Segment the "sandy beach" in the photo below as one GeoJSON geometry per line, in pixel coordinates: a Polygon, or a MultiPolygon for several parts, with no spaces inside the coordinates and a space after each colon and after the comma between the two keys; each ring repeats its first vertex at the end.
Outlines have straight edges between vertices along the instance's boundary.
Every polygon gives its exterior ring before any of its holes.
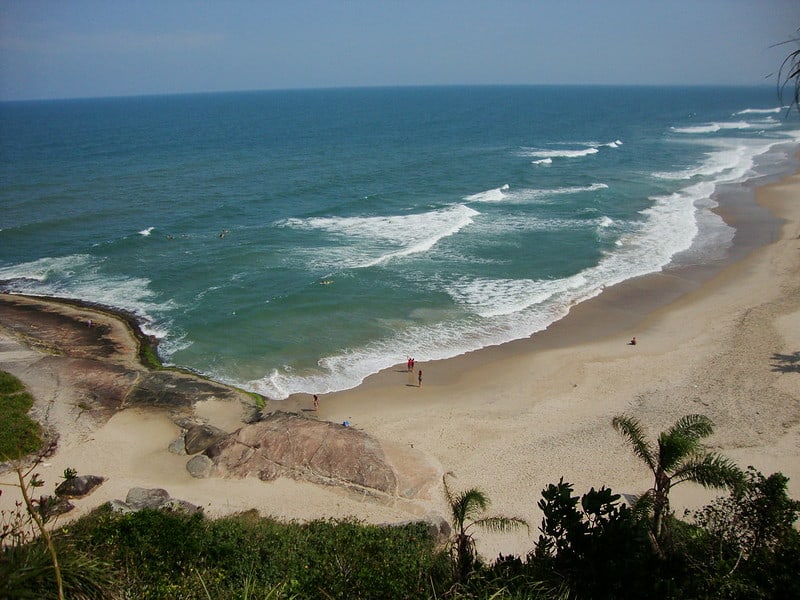
{"type": "MultiPolygon", "coordinates": [[[[404,365],[375,374],[354,390],[321,396],[318,418],[336,422],[347,421],[383,442],[422,453],[443,472],[455,473],[454,488],[480,487],[492,499],[492,512],[528,519],[532,534],[478,535],[480,552],[487,557],[531,550],[541,517],[536,506],[542,487],[563,477],[580,493],[605,485],[620,493],[639,494],[651,485],[647,474],[611,427],[611,417],[625,411],[648,425],[653,436],[686,413],[706,413],[717,426],[709,444],[745,467],[752,465],[765,474],[780,471],[789,477],[790,495],[800,496],[800,173],[757,190],[757,201],[784,222],[771,242],[702,281],[671,270],[608,289],[600,297],[576,307],[568,317],[534,337],[452,359],[416,365],[424,371],[423,386],[411,385],[404,365]],[[626,344],[633,335],[638,339],[636,346],[626,344]]],[[[163,487],[173,496],[203,506],[207,514],[218,515],[253,508],[266,515],[298,520],[351,516],[374,523],[397,522],[432,515],[448,516],[441,490],[413,501],[377,502],[329,487],[283,479],[268,483],[252,479],[193,479],[184,468],[188,457],[168,453],[167,446],[180,433],[164,409],[123,409],[104,423],[85,423],[74,410],[75,398],[50,374],[37,369],[37,354],[0,322],[0,367],[22,379],[39,401],[51,403],[50,418],[62,435],[58,451],[39,469],[50,493],[66,467],[108,478],[92,496],[76,501],[75,516],[114,498],[123,498],[130,486],[163,487]]],[[[206,402],[193,408],[198,417],[231,430],[241,417],[241,408],[232,404],[206,402]]],[[[679,515],[717,495],[685,483],[673,490],[673,507],[679,515]]],[[[311,395],[271,404],[294,410],[312,407],[311,395]]],[[[0,496],[0,509],[13,505],[13,493],[0,496]]]]}

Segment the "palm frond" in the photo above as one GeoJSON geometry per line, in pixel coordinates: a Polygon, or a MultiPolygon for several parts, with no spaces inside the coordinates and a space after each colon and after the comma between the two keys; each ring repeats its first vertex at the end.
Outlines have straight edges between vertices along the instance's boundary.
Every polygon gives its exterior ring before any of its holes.
{"type": "Polygon", "coordinates": [[[635,497],[631,505],[631,508],[637,520],[641,521],[646,519],[653,513],[655,490],[651,488],[639,496],[635,497]]]}
{"type": "Polygon", "coordinates": [[[451,505],[453,509],[453,515],[457,522],[463,523],[469,520],[474,520],[474,518],[487,509],[490,503],[488,497],[481,491],[475,488],[463,491],[455,498],[455,503],[451,505]]]}
{"type": "MultiPolygon", "coordinates": [[[[800,110],[800,50],[795,50],[785,57],[779,69],[777,82],[779,99],[783,104],[783,96],[785,88],[791,86],[792,90],[790,103],[800,110]]],[[[800,43],[800,37],[796,37],[781,44],[796,43],[800,43]]]]}
{"type": "Polygon", "coordinates": [[[709,436],[713,433],[713,422],[707,416],[700,414],[690,414],[682,417],[669,429],[665,433],[670,436],[677,435],[691,439],[698,439],[709,436]]]}
{"type": "Polygon", "coordinates": [[[684,481],[693,482],[708,488],[731,488],[743,481],[743,474],[740,468],[728,458],[715,453],[706,453],[692,456],[689,460],[674,472],[672,479],[673,486],[684,481]]]}
{"type": "Polygon", "coordinates": [[[658,463],[665,472],[672,472],[690,457],[697,454],[701,454],[704,448],[703,444],[696,438],[684,436],[679,432],[664,432],[659,436],[658,443],[659,448],[658,455],[658,463]]]}
{"type": "Polygon", "coordinates": [[[524,519],[517,517],[509,517],[495,516],[480,519],[473,521],[472,525],[493,532],[502,533],[516,530],[524,526],[530,532],[529,524],[524,519]]]}
{"type": "Polygon", "coordinates": [[[690,414],[681,418],[671,427],[660,434],[658,439],[659,451],[659,464],[664,471],[670,472],[677,468],[689,457],[695,454],[701,454],[704,449],[701,439],[713,433],[713,423],[706,415],[690,414]]]}
{"type": "Polygon", "coordinates": [[[613,418],[612,423],[614,429],[620,433],[626,440],[631,447],[635,455],[645,462],[652,471],[656,469],[655,458],[652,445],[646,438],[644,434],[643,427],[639,420],[634,417],[623,415],[618,415],[613,418]]]}
{"type": "Polygon", "coordinates": [[[452,506],[454,502],[454,497],[447,483],[448,477],[451,477],[455,478],[455,474],[451,471],[447,471],[442,477],[444,489],[445,496],[448,504],[452,506]]]}

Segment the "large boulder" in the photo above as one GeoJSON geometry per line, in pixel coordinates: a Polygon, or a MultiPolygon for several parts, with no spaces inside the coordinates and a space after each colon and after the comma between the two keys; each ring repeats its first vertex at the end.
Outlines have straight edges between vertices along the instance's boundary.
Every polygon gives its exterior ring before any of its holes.
{"type": "Polygon", "coordinates": [[[179,455],[186,455],[185,440],[184,435],[181,435],[170,443],[168,447],[169,452],[179,455]]]}
{"type": "Polygon", "coordinates": [[[130,489],[124,502],[117,499],[109,501],[109,505],[114,512],[125,514],[144,509],[175,511],[191,513],[201,512],[203,509],[195,505],[184,500],[172,498],[167,491],[161,488],[147,488],[135,487],[130,489]]]}
{"type": "Polygon", "coordinates": [[[65,497],[56,495],[52,495],[48,496],[40,496],[38,503],[39,514],[46,520],[59,515],[67,513],[75,508],[73,504],[65,497]]]}
{"type": "Polygon", "coordinates": [[[211,425],[201,424],[189,428],[184,437],[184,446],[186,454],[195,454],[203,451],[227,435],[225,431],[211,425]]]}
{"type": "Polygon", "coordinates": [[[60,497],[65,498],[81,498],[90,494],[98,486],[104,482],[104,478],[100,476],[92,475],[73,476],[65,480],[55,488],[55,494],[60,497]]]}
{"type": "Polygon", "coordinates": [[[170,495],[166,490],[159,488],[147,488],[135,487],[130,489],[126,497],[125,503],[133,509],[137,510],[145,508],[158,508],[170,499],[170,495]]]}
{"type": "Polygon", "coordinates": [[[195,478],[206,478],[211,476],[214,470],[214,463],[209,457],[203,454],[195,456],[188,461],[186,467],[188,472],[195,478]]]}
{"type": "Polygon", "coordinates": [[[311,419],[295,414],[278,412],[268,416],[264,420],[244,426],[206,449],[205,453],[215,464],[217,474],[243,478],[253,476],[268,481],[283,476],[325,484],[338,485],[364,492],[372,491],[392,495],[397,495],[398,482],[394,470],[388,463],[381,445],[365,433],[353,428],[333,423],[311,419]]]}

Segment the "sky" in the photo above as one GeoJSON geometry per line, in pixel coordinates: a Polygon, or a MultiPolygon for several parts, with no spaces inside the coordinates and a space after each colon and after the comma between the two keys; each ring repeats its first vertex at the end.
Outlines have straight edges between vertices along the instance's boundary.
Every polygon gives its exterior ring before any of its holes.
{"type": "Polygon", "coordinates": [[[298,88],[476,84],[777,85],[776,73],[785,55],[798,48],[797,43],[775,46],[800,34],[800,0],[219,0],[0,0],[0,100],[45,99],[298,88]]]}

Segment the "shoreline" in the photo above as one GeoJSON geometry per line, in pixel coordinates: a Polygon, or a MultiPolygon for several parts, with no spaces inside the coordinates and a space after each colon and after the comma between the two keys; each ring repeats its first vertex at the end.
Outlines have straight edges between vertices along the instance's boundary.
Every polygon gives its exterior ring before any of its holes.
{"type": "MultiPolygon", "coordinates": [[[[779,470],[789,477],[789,494],[800,498],[800,374],[779,371],[774,356],[789,356],[799,350],[791,345],[800,335],[800,177],[800,170],[756,189],[756,201],[770,211],[772,236],[738,259],[729,261],[714,272],[686,267],[629,280],[574,308],[569,315],[533,337],[487,348],[453,358],[421,364],[425,375],[423,388],[409,387],[403,364],[372,375],[355,389],[322,395],[320,417],[335,421],[344,418],[380,437],[390,437],[436,454],[445,469],[458,472],[458,487],[478,487],[487,492],[499,513],[526,517],[534,527],[540,519],[535,505],[540,489],[562,477],[574,484],[577,495],[604,484],[619,493],[640,493],[651,485],[646,471],[630,454],[610,425],[611,417],[622,412],[636,413],[654,437],[682,415],[697,412],[709,415],[717,426],[709,445],[736,460],[743,468],[752,465],[766,474],[779,470]],[[626,345],[632,334],[640,340],[636,347],[626,345]]],[[[673,491],[674,508],[699,507],[719,494],[686,484],[673,491]]],[[[481,547],[486,557],[509,551],[508,539],[483,533],[481,547]]],[[[303,394],[290,399],[302,407],[303,394]]]]}
{"type": "MultiPolygon", "coordinates": [[[[687,295],[700,289],[727,269],[779,239],[785,222],[774,210],[759,201],[759,190],[775,185],[800,173],[800,151],[791,163],[792,172],[776,175],[761,176],[760,183],[747,190],[740,190],[733,201],[720,196],[718,206],[711,210],[737,231],[734,240],[724,258],[699,264],[681,264],[679,256],[660,271],[638,276],[604,288],[600,294],[571,307],[568,314],[530,336],[484,347],[458,355],[426,362],[432,372],[442,372],[442,378],[436,381],[443,384],[453,384],[460,370],[469,371],[514,354],[556,349],[598,340],[615,335],[633,337],[639,323],[687,295]],[[454,361],[463,364],[461,369],[453,369],[445,366],[454,361]]],[[[351,388],[325,393],[327,398],[337,398],[359,389],[388,385],[392,373],[406,368],[402,362],[367,376],[360,384],[351,388]]],[[[311,393],[299,392],[271,402],[297,410],[306,405],[311,393]]]]}
{"type": "MultiPolygon", "coordinates": [[[[526,518],[533,529],[530,538],[522,534],[478,534],[479,551],[486,557],[530,551],[540,517],[536,504],[540,490],[561,477],[574,484],[576,495],[605,484],[617,493],[639,493],[650,486],[647,470],[638,463],[609,424],[614,415],[627,411],[639,417],[653,436],[685,413],[706,413],[717,425],[709,444],[745,467],[752,464],[766,475],[778,469],[789,477],[789,495],[800,498],[800,374],[788,360],[800,350],[800,177],[800,170],[756,189],[757,201],[767,207],[775,220],[774,237],[714,272],[683,267],[627,281],[574,308],[569,315],[533,337],[422,365],[425,375],[423,387],[409,386],[406,370],[397,366],[372,375],[354,389],[322,395],[318,418],[334,422],[346,420],[379,440],[421,451],[456,477],[454,488],[479,487],[493,501],[492,512],[526,518]],[[632,334],[640,340],[636,347],[626,345],[632,334]]],[[[55,474],[68,467],[109,477],[94,495],[79,501],[77,515],[112,498],[124,497],[127,486],[154,486],[206,508],[207,514],[216,515],[254,507],[277,518],[306,519],[350,516],[370,522],[395,522],[448,512],[441,493],[423,504],[387,506],[359,499],[339,490],[281,479],[270,483],[251,480],[195,480],[185,471],[186,458],[169,454],[166,447],[178,431],[162,410],[125,409],[94,431],[83,432],[48,460],[45,492],[57,483],[55,474]],[[146,444],[134,447],[129,441],[138,431],[150,435],[146,444]]],[[[673,491],[673,509],[699,506],[719,494],[686,484],[673,491]]],[[[311,395],[303,394],[270,403],[272,407],[300,410],[311,407],[311,395]]],[[[0,368],[13,372],[14,357],[4,352],[0,368]]],[[[35,365],[24,372],[28,381],[38,376],[35,365]]],[[[14,494],[2,494],[0,501],[9,501],[14,494]]]]}

